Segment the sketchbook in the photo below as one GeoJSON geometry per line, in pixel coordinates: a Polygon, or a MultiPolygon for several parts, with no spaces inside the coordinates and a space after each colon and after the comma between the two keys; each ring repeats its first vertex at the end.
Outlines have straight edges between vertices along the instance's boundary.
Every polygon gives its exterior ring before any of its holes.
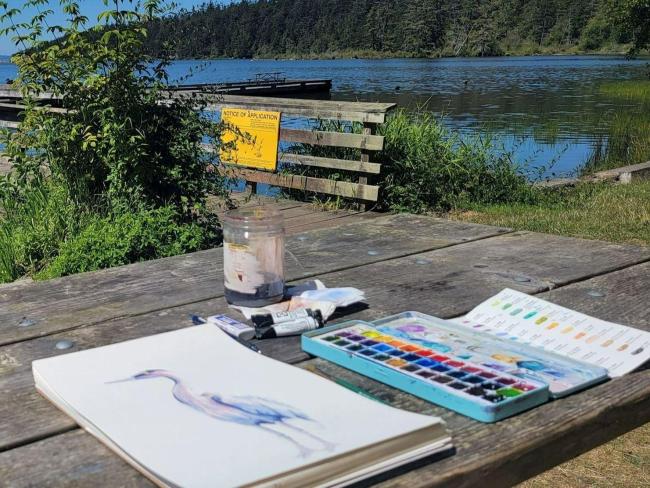
{"type": "Polygon", "coordinates": [[[506,289],[479,305],[466,315],[450,322],[467,328],[489,334],[495,337],[546,351],[594,366],[604,368],[609,377],[619,377],[634,370],[650,359],[650,332],[645,331],[595,318],[511,289],[506,289]]]}
{"type": "Polygon", "coordinates": [[[33,362],[32,368],[37,389],[85,429],[158,485],[173,487],[250,486],[343,486],[426,457],[453,453],[451,440],[441,419],[400,410],[362,396],[309,372],[260,355],[242,346],[212,324],[194,327],[33,362]]]}

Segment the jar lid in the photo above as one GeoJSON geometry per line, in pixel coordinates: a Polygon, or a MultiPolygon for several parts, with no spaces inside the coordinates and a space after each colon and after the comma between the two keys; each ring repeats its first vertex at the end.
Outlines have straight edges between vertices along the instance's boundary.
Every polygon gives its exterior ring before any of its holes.
{"type": "Polygon", "coordinates": [[[284,220],[282,215],[278,210],[271,207],[258,206],[258,207],[239,208],[226,212],[223,218],[224,224],[230,226],[250,231],[260,230],[261,231],[284,231],[284,220]]]}

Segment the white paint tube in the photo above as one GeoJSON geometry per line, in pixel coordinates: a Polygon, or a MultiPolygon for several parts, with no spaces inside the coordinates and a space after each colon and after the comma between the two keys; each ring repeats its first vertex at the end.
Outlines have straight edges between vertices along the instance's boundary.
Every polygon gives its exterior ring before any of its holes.
{"type": "Polygon", "coordinates": [[[255,337],[255,329],[250,326],[225,315],[215,315],[206,318],[207,322],[217,326],[227,333],[242,340],[248,341],[255,337]]]}

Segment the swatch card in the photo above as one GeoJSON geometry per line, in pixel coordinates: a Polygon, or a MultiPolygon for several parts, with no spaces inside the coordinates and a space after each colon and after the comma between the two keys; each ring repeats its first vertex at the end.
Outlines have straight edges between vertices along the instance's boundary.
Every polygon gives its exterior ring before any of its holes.
{"type": "Polygon", "coordinates": [[[570,358],[606,368],[610,377],[618,377],[634,370],[650,359],[650,333],[645,331],[601,320],[548,302],[539,298],[510,289],[506,289],[479,305],[465,316],[451,321],[459,325],[496,336],[543,349],[570,358]]]}

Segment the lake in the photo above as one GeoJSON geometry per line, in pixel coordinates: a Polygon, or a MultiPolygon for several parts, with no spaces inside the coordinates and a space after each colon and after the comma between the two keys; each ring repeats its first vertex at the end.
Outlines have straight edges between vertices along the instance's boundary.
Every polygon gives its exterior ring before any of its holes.
{"type": "MultiPolygon", "coordinates": [[[[526,57],[368,60],[354,59],[319,60],[240,60],[176,61],[170,67],[171,79],[177,79],[192,73],[185,82],[203,83],[246,80],[261,72],[282,71],[289,78],[331,78],[333,82],[332,100],[390,101],[409,108],[421,107],[440,115],[445,125],[462,132],[465,137],[493,137],[498,145],[514,152],[515,160],[526,166],[532,177],[539,175],[546,177],[572,175],[588,159],[595,146],[606,138],[608,123],[616,114],[639,110],[633,105],[599,95],[598,86],[604,82],[626,79],[644,79],[647,60],[628,60],[619,56],[532,56],[526,57]]],[[[15,66],[0,62],[0,80],[15,77],[15,66]]]]}

